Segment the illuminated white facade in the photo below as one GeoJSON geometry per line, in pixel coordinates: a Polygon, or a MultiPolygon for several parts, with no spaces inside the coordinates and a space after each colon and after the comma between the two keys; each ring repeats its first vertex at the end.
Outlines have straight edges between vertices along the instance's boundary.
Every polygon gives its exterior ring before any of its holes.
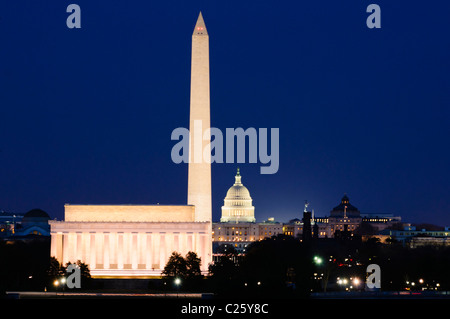
{"type": "Polygon", "coordinates": [[[222,208],[222,215],[219,223],[213,223],[212,228],[212,238],[213,244],[216,248],[221,245],[228,245],[232,246],[239,252],[245,252],[248,245],[252,242],[264,239],[264,238],[278,235],[283,233],[283,224],[277,222],[271,217],[267,221],[260,223],[256,223],[255,214],[255,208],[252,204],[252,199],[249,190],[242,184],[242,177],[238,168],[235,178],[235,183],[228,189],[222,208]]]}
{"type": "Polygon", "coordinates": [[[195,222],[195,206],[129,205],[65,205],[65,221],[49,221],[51,228],[51,255],[64,264],[68,262],[74,262],[78,260],[88,264],[93,277],[140,277],[159,276],[172,252],[177,251],[184,255],[189,251],[195,251],[202,261],[202,271],[207,271],[208,264],[203,262],[209,260],[211,240],[208,222],[195,222]]]}

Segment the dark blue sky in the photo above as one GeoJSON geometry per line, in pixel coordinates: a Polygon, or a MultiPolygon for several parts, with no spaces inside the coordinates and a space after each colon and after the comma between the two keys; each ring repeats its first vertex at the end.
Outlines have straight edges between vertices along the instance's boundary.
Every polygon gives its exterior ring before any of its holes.
{"type": "MultiPolygon", "coordinates": [[[[39,206],[53,217],[62,218],[64,203],[103,204],[185,204],[187,199],[187,164],[173,164],[169,153],[175,142],[169,138],[174,127],[188,127],[189,111],[191,36],[199,10],[203,13],[210,37],[211,103],[212,126],[222,129],[229,127],[280,128],[280,168],[276,175],[259,175],[260,164],[240,164],[243,182],[251,192],[258,222],[272,216],[283,222],[300,215],[307,199],[318,216],[327,216],[345,192],[362,213],[393,213],[410,222],[427,222],[450,227],[450,36],[450,2],[443,1],[222,1],[1,1],[0,9],[0,210],[23,212],[39,206]],[[366,8],[372,2],[381,6],[382,29],[368,29],[366,8]],[[81,29],[68,29],[66,8],[71,2],[81,6],[81,29]]],[[[214,164],[213,169],[213,220],[218,221],[226,192],[233,183],[237,164],[214,164]]]]}

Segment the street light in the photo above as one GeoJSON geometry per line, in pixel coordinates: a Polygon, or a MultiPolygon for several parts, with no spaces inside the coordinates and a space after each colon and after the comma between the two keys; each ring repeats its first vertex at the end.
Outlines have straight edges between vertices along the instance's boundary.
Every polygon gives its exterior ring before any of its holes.
{"type": "Polygon", "coordinates": [[[346,278],[340,279],[338,276],[338,281],[336,282],[340,285],[347,285],[348,281],[346,278]]]}
{"type": "Polygon", "coordinates": [[[59,279],[55,279],[53,283],[54,286],[57,291],[59,286],[60,287],[62,288],[63,297],[64,295],[66,279],[67,278],[63,277],[62,278],[58,280],[59,279]]]}
{"type": "Polygon", "coordinates": [[[321,265],[323,261],[321,257],[318,256],[314,256],[314,263],[317,265],[321,265]]]}
{"type": "Polygon", "coordinates": [[[174,283],[176,285],[177,289],[177,297],[178,299],[179,287],[181,284],[181,279],[179,278],[175,278],[174,283]]]}

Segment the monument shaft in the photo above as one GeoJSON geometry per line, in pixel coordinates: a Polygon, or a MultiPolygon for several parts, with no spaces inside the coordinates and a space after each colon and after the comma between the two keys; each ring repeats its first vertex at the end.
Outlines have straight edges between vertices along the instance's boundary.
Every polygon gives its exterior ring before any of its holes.
{"type": "Polygon", "coordinates": [[[211,174],[210,128],[210,90],[209,67],[209,38],[203,18],[200,12],[192,37],[191,79],[190,112],[190,156],[188,178],[188,205],[195,205],[195,220],[201,222],[207,221],[211,222],[212,217],[211,213],[212,209],[211,196],[211,174]],[[194,130],[194,121],[201,121],[201,133],[194,130]],[[202,139],[195,138],[193,137],[201,135],[202,139]]]}

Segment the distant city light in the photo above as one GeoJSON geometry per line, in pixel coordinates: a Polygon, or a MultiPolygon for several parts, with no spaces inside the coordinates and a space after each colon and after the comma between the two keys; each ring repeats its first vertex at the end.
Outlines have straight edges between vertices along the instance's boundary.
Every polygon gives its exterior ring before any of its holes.
{"type": "Polygon", "coordinates": [[[319,265],[322,264],[323,261],[322,258],[321,258],[318,256],[314,256],[314,260],[315,264],[319,265]]]}

